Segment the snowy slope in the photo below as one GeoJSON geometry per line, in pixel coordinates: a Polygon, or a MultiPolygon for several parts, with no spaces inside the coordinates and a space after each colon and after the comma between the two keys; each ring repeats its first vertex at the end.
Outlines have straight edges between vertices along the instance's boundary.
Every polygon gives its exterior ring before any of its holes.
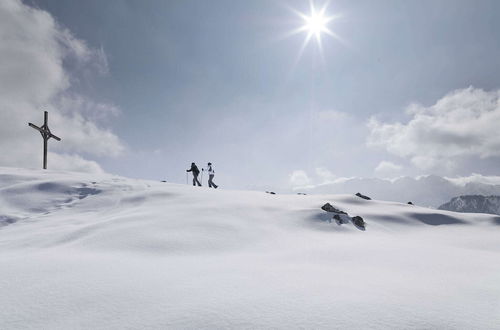
{"type": "Polygon", "coordinates": [[[500,329],[500,218],[492,215],[455,213],[390,202],[364,200],[352,195],[272,195],[260,192],[217,190],[111,176],[0,168],[0,329],[203,329],[256,328],[431,329],[500,329]],[[327,202],[349,213],[362,216],[368,225],[365,232],[349,223],[339,226],[320,207],[327,202]]]}
{"type": "Polygon", "coordinates": [[[457,212],[472,213],[482,213],[495,214],[500,215],[500,196],[467,195],[452,198],[450,201],[440,206],[439,209],[453,211],[457,212]]]}

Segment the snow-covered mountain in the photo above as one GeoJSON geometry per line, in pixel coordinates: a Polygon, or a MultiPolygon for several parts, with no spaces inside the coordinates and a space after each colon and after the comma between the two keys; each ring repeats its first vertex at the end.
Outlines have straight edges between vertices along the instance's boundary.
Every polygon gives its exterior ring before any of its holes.
{"type": "Polygon", "coordinates": [[[471,213],[480,213],[495,214],[500,215],[500,196],[467,195],[452,198],[450,201],[440,206],[438,209],[458,212],[471,213]]]}
{"type": "Polygon", "coordinates": [[[425,208],[402,203],[363,199],[353,195],[275,195],[254,191],[234,191],[130,179],[115,176],[0,168],[0,329],[291,329],[298,328],[321,329],[496,329],[500,323],[500,275],[499,216],[459,213],[425,208]],[[360,230],[344,216],[347,223],[339,225],[332,219],[332,213],[320,209],[327,201],[334,208],[365,219],[366,230],[360,230]]]}
{"type": "Polygon", "coordinates": [[[296,187],[295,190],[312,194],[328,194],[351,193],[361,192],[376,199],[401,202],[407,202],[411,201],[415,204],[423,206],[433,207],[437,207],[456,196],[465,195],[500,195],[500,185],[491,183],[475,182],[460,183],[455,180],[442,177],[435,175],[428,175],[415,178],[409,177],[402,177],[390,180],[389,179],[369,178],[351,178],[341,179],[328,183],[303,187],[296,187]]]}

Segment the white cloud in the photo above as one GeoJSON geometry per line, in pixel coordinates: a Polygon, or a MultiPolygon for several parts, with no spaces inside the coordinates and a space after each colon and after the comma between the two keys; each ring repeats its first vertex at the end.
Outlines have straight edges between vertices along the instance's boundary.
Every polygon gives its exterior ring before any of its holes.
{"type": "Polygon", "coordinates": [[[427,175],[414,178],[410,177],[400,177],[392,179],[366,178],[355,177],[351,178],[338,178],[334,181],[329,183],[311,184],[300,187],[300,191],[312,194],[353,194],[360,192],[369,196],[374,199],[402,202],[405,203],[409,201],[421,206],[426,206],[437,207],[454,197],[462,195],[496,195],[500,194],[500,177],[493,177],[474,174],[470,176],[466,177],[447,178],[434,175],[427,175]]]}
{"type": "Polygon", "coordinates": [[[326,168],[322,167],[319,167],[315,169],[316,175],[320,178],[323,183],[333,182],[336,178],[337,177],[326,168]]]}
{"type": "Polygon", "coordinates": [[[96,102],[77,94],[66,92],[58,98],[54,106],[58,109],[58,111],[67,116],[71,116],[75,111],[72,109],[78,109],[78,113],[95,123],[105,123],[121,114],[121,110],[116,106],[112,104],[96,102]]]}
{"type": "Polygon", "coordinates": [[[473,183],[477,183],[489,185],[500,185],[500,176],[485,176],[480,174],[474,173],[469,176],[465,177],[456,177],[452,178],[450,177],[446,177],[446,179],[458,185],[463,186],[473,183]]]}
{"type": "Polygon", "coordinates": [[[393,175],[401,171],[403,167],[402,166],[389,161],[381,161],[375,169],[375,173],[376,172],[382,175],[393,175]]]}
{"type": "Polygon", "coordinates": [[[52,139],[49,143],[49,150],[66,153],[58,155],[51,153],[50,157],[58,162],[48,162],[66,169],[101,171],[98,164],[84,159],[76,154],[84,152],[92,155],[118,155],[124,148],[118,137],[103,126],[109,117],[119,114],[118,108],[113,105],[96,102],[74,92],[70,92],[71,82],[79,78],[70,69],[77,73],[80,69],[95,71],[100,74],[107,72],[107,60],[103,49],[92,49],[85,42],[74,37],[70,31],[61,27],[48,12],[25,5],[20,0],[5,0],[0,2],[0,121],[2,125],[0,132],[0,164],[5,166],[38,167],[40,163],[42,140],[39,134],[27,125],[29,121],[39,126],[43,121],[43,110],[49,110],[49,126],[55,135],[59,136],[63,139],[60,143],[52,139]]]}
{"type": "Polygon", "coordinates": [[[335,175],[328,170],[327,168],[323,167],[318,167],[314,170],[316,175],[314,180],[308,175],[306,171],[302,170],[296,170],[292,172],[289,176],[289,183],[293,190],[298,189],[314,187],[316,182],[320,181],[319,185],[331,183],[336,182],[337,179],[335,175]]]}
{"type": "Polygon", "coordinates": [[[78,155],[77,155],[51,153],[48,155],[49,159],[50,168],[53,170],[65,170],[82,172],[95,173],[104,173],[98,163],[94,161],[87,160],[78,155]]]}
{"type": "Polygon", "coordinates": [[[302,170],[294,170],[291,175],[290,173],[289,179],[290,185],[293,187],[303,187],[308,185],[312,182],[311,181],[306,172],[302,170]]]}
{"type": "Polygon", "coordinates": [[[370,135],[367,142],[371,146],[379,146],[396,155],[410,159],[418,167],[424,169],[439,167],[453,167],[457,159],[470,156],[484,158],[500,156],[500,136],[498,132],[498,124],[500,120],[500,90],[488,92],[483,90],[470,87],[468,88],[454,91],[446,95],[432,106],[427,107],[415,104],[408,107],[407,112],[412,118],[406,123],[382,123],[372,117],[368,124],[370,135]]]}

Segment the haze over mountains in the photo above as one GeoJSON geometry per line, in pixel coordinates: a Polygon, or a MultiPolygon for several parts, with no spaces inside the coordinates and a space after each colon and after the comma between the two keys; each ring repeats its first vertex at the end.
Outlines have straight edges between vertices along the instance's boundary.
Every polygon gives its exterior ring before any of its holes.
{"type": "Polygon", "coordinates": [[[471,213],[475,213],[500,214],[500,196],[467,195],[452,198],[450,201],[440,206],[438,209],[452,211],[456,212],[471,213]]]}
{"type": "Polygon", "coordinates": [[[294,191],[312,194],[327,194],[350,193],[360,192],[369,196],[374,199],[400,202],[407,202],[411,201],[415,204],[422,206],[427,206],[436,208],[448,201],[452,198],[463,195],[500,195],[500,180],[496,177],[485,177],[478,175],[455,179],[442,177],[435,175],[428,175],[415,178],[407,177],[402,177],[394,179],[364,178],[350,178],[340,179],[330,182],[317,185],[311,185],[299,187],[295,187],[294,191]]]}

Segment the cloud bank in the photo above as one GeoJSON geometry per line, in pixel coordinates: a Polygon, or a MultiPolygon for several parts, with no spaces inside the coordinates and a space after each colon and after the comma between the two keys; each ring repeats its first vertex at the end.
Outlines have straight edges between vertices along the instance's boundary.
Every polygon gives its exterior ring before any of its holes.
{"type": "Polygon", "coordinates": [[[401,171],[403,168],[402,166],[389,161],[381,161],[375,169],[376,174],[387,175],[392,175],[401,171]]]}
{"type": "Polygon", "coordinates": [[[71,90],[73,80],[77,79],[78,70],[89,70],[97,74],[104,74],[108,72],[107,60],[103,49],[93,49],[66,29],[60,26],[48,12],[28,6],[17,0],[5,0],[0,2],[0,109],[0,121],[2,125],[0,132],[0,166],[41,167],[42,150],[42,140],[39,134],[27,125],[28,121],[40,126],[43,121],[43,110],[49,111],[49,126],[54,134],[63,138],[61,142],[49,141],[49,148],[52,152],[49,157],[49,168],[59,169],[98,172],[102,170],[96,162],[85,159],[79,154],[116,156],[124,150],[124,146],[117,136],[104,127],[107,117],[119,115],[119,109],[114,105],[96,102],[71,90]]]}
{"type": "Polygon", "coordinates": [[[470,87],[465,89],[456,90],[446,95],[431,106],[427,107],[418,104],[414,104],[408,107],[407,112],[411,117],[407,123],[383,123],[374,118],[370,119],[368,126],[370,133],[367,141],[369,146],[376,146],[385,148],[388,152],[411,160],[414,165],[421,169],[429,169],[442,167],[448,169],[452,168],[457,160],[472,156],[481,158],[500,157],[500,136],[498,132],[498,124],[500,120],[500,90],[490,92],[470,87]]]}
{"type": "Polygon", "coordinates": [[[309,177],[305,171],[296,171],[293,173],[300,173],[300,177],[308,178],[304,185],[296,184],[299,182],[290,180],[290,184],[293,192],[303,192],[311,194],[353,194],[360,192],[378,200],[393,201],[405,203],[409,201],[421,206],[430,207],[437,207],[454,197],[462,195],[500,195],[500,177],[494,176],[483,176],[478,174],[474,174],[470,176],[450,178],[433,175],[429,175],[417,177],[401,177],[393,179],[365,178],[354,177],[352,178],[338,178],[332,181],[324,182],[319,175],[317,179],[309,177]]]}

